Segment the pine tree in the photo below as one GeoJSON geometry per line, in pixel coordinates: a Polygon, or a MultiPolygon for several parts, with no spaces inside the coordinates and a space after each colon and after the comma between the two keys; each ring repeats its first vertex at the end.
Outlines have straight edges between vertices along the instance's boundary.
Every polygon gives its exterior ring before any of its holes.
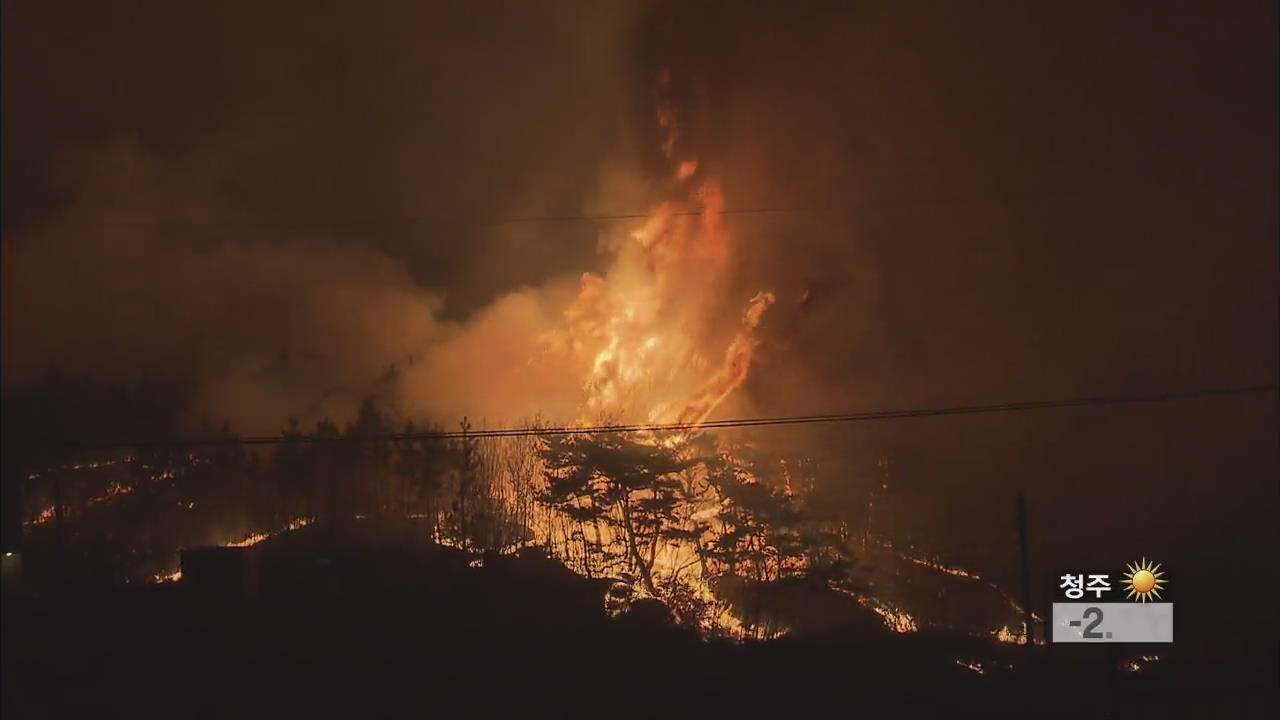
{"type": "Polygon", "coordinates": [[[326,417],[319,421],[311,437],[308,470],[313,501],[313,515],[319,515],[321,506],[331,522],[335,521],[338,507],[338,483],[340,472],[340,454],[337,444],[339,433],[338,426],[326,417]]]}
{"type": "Polygon", "coordinates": [[[625,548],[624,553],[632,569],[638,573],[645,590],[653,596],[658,593],[653,574],[654,560],[661,544],[680,528],[676,511],[681,487],[677,474],[688,466],[675,451],[665,446],[640,442],[622,433],[605,433],[585,436],[551,437],[543,441],[540,453],[544,463],[547,486],[539,499],[580,523],[599,523],[621,536],[625,548]]]}
{"type": "Polygon", "coordinates": [[[472,426],[468,418],[464,417],[460,423],[462,436],[455,446],[457,462],[457,493],[453,506],[458,539],[463,549],[471,548],[471,515],[475,505],[473,496],[476,492],[479,476],[480,459],[479,455],[478,438],[469,435],[472,426]]]}
{"type": "Polygon", "coordinates": [[[303,487],[306,474],[303,441],[303,434],[299,426],[299,418],[289,417],[288,428],[282,432],[282,441],[276,449],[272,464],[272,471],[277,480],[281,493],[279,504],[276,511],[273,526],[287,522],[301,507],[306,508],[306,494],[303,487]]]}

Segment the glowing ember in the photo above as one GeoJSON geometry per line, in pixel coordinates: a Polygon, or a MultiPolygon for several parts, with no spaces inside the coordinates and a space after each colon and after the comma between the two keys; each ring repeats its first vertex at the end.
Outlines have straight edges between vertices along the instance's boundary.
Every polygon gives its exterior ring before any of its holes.
{"type": "Polygon", "coordinates": [[[970,572],[958,567],[948,566],[933,560],[917,558],[903,555],[903,557],[915,564],[930,568],[952,576],[978,581],[982,579],[979,575],[970,572]]]}
{"type": "Polygon", "coordinates": [[[1156,655],[1144,655],[1125,662],[1122,667],[1127,672],[1137,672],[1141,670],[1149,664],[1156,662],[1160,660],[1160,656],[1156,655]]]}
{"type": "Polygon", "coordinates": [[[250,547],[271,537],[271,534],[265,533],[256,533],[248,536],[243,539],[226,543],[224,547],[250,547]]]}
{"type": "Polygon", "coordinates": [[[56,511],[55,506],[51,505],[41,510],[33,519],[25,522],[24,525],[37,525],[42,524],[51,520],[55,517],[56,511]]]}
{"type": "MultiPolygon", "coordinates": [[[[978,574],[956,566],[949,566],[935,560],[918,557],[901,552],[893,551],[893,544],[881,538],[876,544],[885,549],[892,551],[900,558],[920,566],[925,567],[959,578],[983,583],[1000,595],[1018,615],[1024,615],[1024,609],[1014,600],[996,583],[985,580],[978,574]]],[[[1004,627],[993,634],[998,641],[1014,644],[1026,644],[1024,631],[1004,627]]],[[[1043,618],[1032,611],[1031,616],[1032,622],[1043,622],[1043,618]]],[[[1044,644],[1044,640],[1038,639],[1035,644],[1044,644]]]]}
{"type": "MultiPolygon", "coordinates": [[[[85,507],[109,503],[120,496],[134,493],[137,487],[112,480],[103,493],[85,500],[83,505],[75,506],[65,503],[63,507],[64,517],[69,518],[83,511],[85,507]]],[[[49,469],[44,473],[32,473],[27,476],[27,480],[36,480],[44,475],[61,471],[75,471],[92,470],[122,464],[133,464],[136,460],[135,456],[127,456],[122,459],[70,464],[49,469]]],[[[56,513],[53,504],[42,509],[35,517],[23,522],[24,526],[40,525],[54,519],[56,513]]],[[[156,473],[149,478],[150,482],[172,481],[178,476],[174,470],[165,470],[156,473]]],[[[194,464],[199,464],[200,460],[193,455],[188,455],[194,464]]],[[[150,465],[140,464],[141,469],[151,470],[150,465]]]]}
{"type": "Polygon", "coordinates": [[[880,615],[887,628],[895,632],[902,633],[909,633],[918,631],[919,627],[915,619],[905,611],[878,600],[863,597],[859,599],[859,603],[880,615]]]}
{"type": "Polygon", "coordinates": [[[261,532],[252,534],[239,540],[225,543],[223,547],[250,547],[255,545],[274,536],[305,527],[312,523],[314,519],[307,517],[299,517],[290,521],[281,529],[274,532],[266,533],[261,532]]]}
{"type": "Polygon", "coordinates": [[[134,487],[122,485],[118,483],[112,482],[108,487],[105,494],[92,498],[87,502],[92,505],[110,501],[120,495],[126,495],[134,492],[134,487]]]}
{"type": "MultiPolygon", "coordinates": [[[[996,640],[1003,643],[1023,645],[1027,643],[1026,632],[1021,628],[1011,628],[1008,626],[1003,626],[992,635],[996,640]]],[[[1046,641],[1041,638],[1036,638],[1035,645],[1044,645],[1046,641]]],[[[1038,620],[1039,618],[1033,615],[1033,620],[1038,620]]]]}
{"type": "Polygon", "coordinates": [[[169,573],[163,573],[157,574],[152,577],[151,582],[158,584],[171,583],[180,581],[182,577],[182,572],[180,569],[169,573]]]}

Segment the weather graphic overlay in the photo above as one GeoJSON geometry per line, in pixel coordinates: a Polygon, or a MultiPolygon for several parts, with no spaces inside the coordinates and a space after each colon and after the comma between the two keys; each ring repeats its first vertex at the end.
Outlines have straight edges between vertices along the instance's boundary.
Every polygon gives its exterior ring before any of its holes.
{"type": "Polygon", "coordinates": [[[1173,603],[1169,588],[1171,583],[1161,564],[1149,561],[1144,557],[1140,561],[1126,563],[1122,572],[1073,570],[1060,573],[1055,577],[1055,589],[1052,616],[1052,641],[1058,643],[1173,643],[1173,603]]]}
{"type": "Polygon", "coordinates": [[[1145,604],[1149,599],[1157,600],[1161,598],[1160,592],[1167,582],[1163,577],[1164,573],[1160,571],[1160,565],[1147,562],[1145,557],[1141,562],[1127,566],[1128,571],[1124,574],[1123,585],[1128,591],[1126,597],[1145,604]]]}

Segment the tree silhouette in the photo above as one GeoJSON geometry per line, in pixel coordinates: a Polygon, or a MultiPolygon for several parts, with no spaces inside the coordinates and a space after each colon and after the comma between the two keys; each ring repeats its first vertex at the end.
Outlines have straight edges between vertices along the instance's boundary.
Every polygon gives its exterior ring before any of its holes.
{"type": "Polygon", "coordinates": [[[326,417],[319,421],[312,435],[306,464],[310,490],[314,503],[311,513],[318,514],[319,508],[323,506],[325,515],[332,521],[336,520],[338,508],[338,490],[340,455],[337,443],[340,436],[338,426],[326,417]]]}
{"type": "MultiPolygon", "coordinates": [[[[417,481],[423,471],[426,459],[424,449],[419,440],[407,440],[397,444],[394,450],[393,464],[399,492],[399,503],[401,507],[401,514],[407,516],[414,512],[419,503],[417,496],[419,488],[417,481]]],[[[406,436],[411,436],[418,431],[415,425],[411,420],[406,422],[403,432],[406,436]]]]}
{"type": "Polygon", "coordinates": [[[478,438],[469,435],[472,426],[468,418],[464,417],[459,424],[463,435],[454,446],[456,461],[457,493],[451,508],[458,540],[463,548],[467,549],[471,545],[470,532],[470,513],[479,478],[480,463],[478,438]]]}
{"type": "Polygon", "coordinates": [[[383,438],[391,432],[391,420],[378,406],[374,397],[367,397],[363,402],[356,420],[347,428],[347,436],[352,442],[346,443],[350,462],[350,479],[356,483],[353,494],[357,505],[366,508],[367,512],[380,514],[386,511],[387,480],[392,456],[391,443],[383,438]]]}
{"type": "Polygon", "coordinates": [[[308,481],[307,449],[304,445],[304,437],[297,417],[289,417],[287,429],[282,431],[282,442],[277,446],[272,461],[272,470],[280,489],[279,503],[274,514],[274,526],[287,521],[296,514],[310,514],[310,497],[306,485],[308,481]]]}
{"type": "Polygon", "coordinates": [[[540,453],[544,463],[547,486],[540,499],[580,523],[599,523],[621,536],[631,568],[638,573],[645,590],[654,595],[658,594],[653,575],[654,563],[660,544],[679,530],[676,508],[680,501],[678,473],[687,467],[674,450],[662,445],[640,442],[621,432],[584,436],[552,437],[544,439],[540,453]]]}
{"type": "Polygon", "coordinates": [[[744,452],[736,457],[724,454],[707,459],[708,480],[721,500],[717,520],[718,531],[704,546],[708,575],[721,597],[735,607],[747,628],[770,635],[793,608],[788,606],[799,594],[812,599],[830,593],[833,584],[855,591],[848,576],[853,560],[838,520],[810,502],[813,484],[803,465],[744,452]]]}

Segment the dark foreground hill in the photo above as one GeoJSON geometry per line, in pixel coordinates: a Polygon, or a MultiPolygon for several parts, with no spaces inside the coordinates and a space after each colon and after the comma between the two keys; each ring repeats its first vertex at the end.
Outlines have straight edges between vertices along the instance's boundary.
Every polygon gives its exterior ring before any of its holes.
{"type": "Polygon", "coordinates": [[[1264,717],[1276,710],[1275,662],[1245,659],[1233,666],[1202,666],[1169,652],[1165,660],[1137,673],[1116,672],[1117,652],[1103,648],[1026,648],[939,634],[897,634],[859,624],[814,636],[744,644],[704,640],[675,628],[607,619],[603,611],[604,582],[588,580],[537,554],[493,559],[477,569],[463,552],[357,528],[312,527],[261,543],[250,551],[256,580],[251,597],[215,593],[187,583],[107,591],[69,590],[35,599],[9,597],[4,606],[4,717],[313,717],[488,716],[501,710],[521,717],[710,716],[937,716],[981,714],[990,717],[1264,717]]]}

